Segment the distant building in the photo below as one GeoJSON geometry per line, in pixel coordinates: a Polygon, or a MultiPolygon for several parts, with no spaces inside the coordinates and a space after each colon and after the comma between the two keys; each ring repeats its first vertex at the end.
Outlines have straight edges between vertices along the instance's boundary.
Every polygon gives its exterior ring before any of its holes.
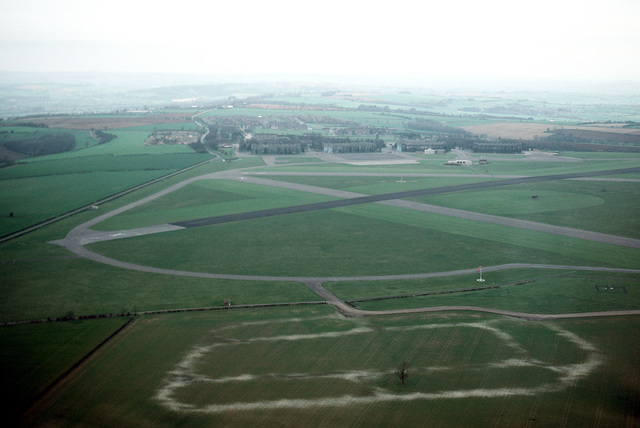
{"type": "Polygon", "coordinates": [[[448,152],[448,147],[444,144],[435,142],[427,140],[402,140],[397,143],[398,151],[403,152],[423,152],[426,154],[444,154],[448,152]]]}
{"type": "Polygon", "coordinates": [[[472,165],[473,165],[473,162],[470,160],[453,160],[445,163],[444,165],[453,166],[472,165]]]}
{"type": "Polygon", "coordinates": [[[517,142],[512,142],[494,141],[492,142],[478,142],[473,145],[473,151],[483,153],[522,153],[522,147],[521,143],[517,142]]]}
{"type": "Polygon", "coordinates": [[[258,142],[276,142],[279,140],[279,136],[276,134],[256,134],[252,136],[252,139],[258,142]]]}

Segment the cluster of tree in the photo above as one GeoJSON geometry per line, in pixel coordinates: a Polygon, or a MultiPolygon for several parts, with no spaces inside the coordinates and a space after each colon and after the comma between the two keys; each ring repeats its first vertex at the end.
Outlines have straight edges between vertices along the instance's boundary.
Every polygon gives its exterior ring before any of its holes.
{"type": "Polygon", "coordinates": [[[190,143],[189,146],[189,147],[197,153],[206,153],[207,151],[203,143],[199,141],[195,141],[197,142],[190,143]]]}
{"type": "Polygon", "coordinates": [[[365,141],[356,141],[349,143],[332,144],[333,153],[367,153],[380,151],[385,145],[381,140],[376,141],[369,140],[365,141]]]}
{"type": "Polygon", "coordinates": [[[6,149],[32,157],[58,153],[69,151],[74,149],[76,145],[76,140],[74,135],[70,133],[46,133],[30,139],[10,141],[5,141],[4,146],[6,149]]]}
{"type": "Polygon", "coordinates": [[[424,118],[418,118],[414,120],[407,123],[406,128],[413,129],[423,131],[443,133],[454,134],[465,134],[467,133],[464,129],[450,127],[442,124],[442,123],[437,121],[424,118]]]}
{"type": "Polygon", "coordinates": [[[422,136],[420,135],[422,134],[410,131],[397,131],[399,132],[395,132],[392,134],[398,138],[398,139],[415,140],[420,140],[422,136]]]}
{"type": "MultiPolygon", "coordinates": [[[[35,128],[48,128],[48,125],[45,123],[28,121],[30,122],[16,122],[11,124],[14,126],[32,127],[35,128]]],[[[34,117],[38,117],[40,116],[36,116],[34,117]]]]}
{"type": "Polygon", "coordinates": [[[544,141],[580,143],[583,142],[606,143],[616,144],[619,143],[626,143],[640,145],[640,137],[637,135],[624,133],[614,132],[596,131],[584,129],[555,129],[547,132],[551,134],[544,137],[544,141]]]}
{"type": "Polygon", "coordinates": [[[640,152],[640,147],[631,145],[623,145],[601,144],[594,142],[590,142],[587,140],[563,141],[565,142],[553,141],[548,141],[545,139],[540,139],[535,141],[531,140],[527,141],[523,141],[523,150],[535,149],[537,150],[560,151],[592,151],[615,152],[632,152],[636,153],[640,152]]]}
{"type": "MultiPolygon", "coordinates": [[[[558,108],[538,107],[519,103],[515,103],[511,103],[504,105],[500,105],[484,107],[461,107],[460,111],[476,113],[484,113],[504,115],[531,116],[535,116],[555,117],[566,111],[563,107],[558,108]]],[[[534,120],[530,116],[529,120],[534,120]]]]}
{"type": "Polygon", "coordinates": [[[483,141],[476,137],[472,137],[470,134],[465,132],[464,134],[446,134],[438,136],[438,143],[447,146],[448,151],[456,147],[464,149],[472,149],[475,144],[483,141]]]}
{"type": "Polygon", "coordinates": [[[92,131],[94,136],[98,139],[98,145],[103,144],[111,141],[117,138],[117,136],[113,134],[108,133],[101,130],[95,130],[97,131],[92,131]]]}
{"type": "Polygon", "coordinates": [[[250,151],[257,154],[277,154],[300,153],[310,150],[317,151],[323,151],[325,147],[332,146],[335,152],[349,153],[352,152],[369,152],[380,151],[385,145],[384,141],[379,139],[359,139],[328,137],[317,134],[309,134],[307,135],[278,135],[268,140],[262,141],[247,140],[239,144],[239,151],[250,151]]]}
{"type": "Polygon", "coordinates": [[[501,140],[496,141],[484,141],[478,142],[473,145],[473,151],[483,153],[521,153],[522,149],[522,140],[501,140]]]}
{"type": "Polygon", "coordinates": [[[206,151],[205,146],[205,145],[209,147],[210,149],[216,151],[219,147],[220,143],[220,139],[217,134],[211,133],[211,131],[201,140],[205,143],[203,144],[202,142],[198,143],[202,146],[202,149],[206,151]]]}
{"type": "Polygon", "coordinates": [[[631,120],[625,121],[617,121],[608,120],[604,121],[597,121],[581,122],[576,124],[579,126],[590,126],[598,124],[608,124],[606,125],[614,124],[618,124],[622,125],[623,128],[639,128],[640,126],[640,122],[636,122],[631,120]]]}
{"type": "Polygon", "coordinates": [[[370,138],[366,139],[352,139],[348,137],[344,138],[329,137],[316,134],[309,134],[304,137],[312,150],[319,151],[323,151],[325,147],[332,145],[334,148],[339,145],[344,147],[361,145],[363,148],[366,143],[367,146],[375,147],[370,151],[378,151],[385,146],[384,141],[377,138],[375,140],[370,138]]]}
{"type": "Polygon", "coordinates": [[[6,156],[4,156],[0,158],[0,168],[2,168],[14,165],[15,161],[6,156]]]}
{"type": "Polygon", "coordinates": [[[395,370],[395,374],[400,380],[402,385],[404,385],[408,376],[408,363],[409,362],[405,361],[395,370]]]}
{"type": "Polygon", "coordinates": [[[300,144],[270,143],[255,143],[251,144],[249,149],[252,154],[298,154],[304,152],[306,147],[304,147],[300,144]]]}
{"type": "Polygon", "coordinates": [[[244,134],[240,128],[233,126],[214,123],[215,124],[210,125],[208,134],[204,137],[204,145],[208,147],[212,150],[217,150],[220,146],[236,144],[242,145],[245,141],[244,134]]]}
{"type": "Polygon", "coordinates": [[[379,105],[362,104],[357,107],[358,112],[359,111],[380,112],[386,113],[391,111],[390,107],[387,105],[383,107],[377,106],[379,105]]]}

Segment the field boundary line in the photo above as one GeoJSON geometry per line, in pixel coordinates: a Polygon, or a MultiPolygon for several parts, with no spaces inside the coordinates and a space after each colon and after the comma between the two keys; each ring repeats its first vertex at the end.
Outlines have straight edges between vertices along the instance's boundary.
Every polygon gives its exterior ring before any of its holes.
{"type": "Polygon", "coordinates": [[[199,307],[195,308],[179,308],[165,309],[146,311],[140,311],[112,314],[102,314],[82,315],[70,317],[64,316],[53,318],[25,320],[17,321],[0,321],[0,327],[33,324],[38,324],[58,322],[79,321],[88,321],[98,319],[111,318],[134,317],[140,315],[147,315],[188,312],[223,310],[236,309],[247,309],[267,307],[303,306],[322,305],[329,303],[326,301],[308,301],[306,302],[280,302],[274,303],[252,304],[224,306],[199,307]]]}
{"type": "Polygon", "coordinates": [[[82,357],[67,370],[46,387],[33,401],[29,408],[22,416],[23,423],[30,421],[30,416],[39,403],[43,401],[55,388],[77,370],[90,358],[98,351],[136,320],[136,316],[132,316],[128,321],[117,329],[82,357]]]}
{"type": "Polygon", "coordinates": [[[388,300],[395,299],[416,297],[432,295],[451,294],[486,290],[499,288],[504,286],[515,285],[521,285],[536,282],[536,279],[525,280],[517,281],[481,287],[435,291],[431,292],[410,293],[406,294],[376,297],[368,298],[343,300],[347,304],[371,301],[388,300]]]}
{"type": "Polygon", "coordinates": [[[195,308],[189,308],[169,309],[149,311],[139,311],[135,313],[138,315],[145,315],[166,314],[171,313],[192,312],[239,309],[248,309],[270,307],[302,306],[324,305],[330,303],[326,301],[311,301],[307,302],[287,302],[275,303],[253,304],[240,305],[218,306],[195,308]]]}
{"type": "Polygon", "coordinates": [[[103,204],[121,197],[130,193],[161,181],[211,162],[214,158],[187,167],[148,181],[132,187],[98,200],[90,204],[85,205],[55,216],[14,232],[0,236],[0,244],[27,234],[41,228],[89,209],[93,206],[103,204]]]}

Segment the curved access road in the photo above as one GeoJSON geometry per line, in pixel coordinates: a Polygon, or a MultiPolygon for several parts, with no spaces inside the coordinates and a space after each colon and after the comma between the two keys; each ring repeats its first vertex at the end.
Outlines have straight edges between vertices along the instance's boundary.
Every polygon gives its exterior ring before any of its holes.
{"type": "MultiPolygon", "coordinates": [[[[334,277],[307,277],[240,275],[173,270],[135,264],[113,259],[91,251],[84,247],[89,243],[213,224],[255,218],[343,206],[376,202],[400,207],[456,216],[481,221],[557,234],[640,249],[640,240],[603,234],[587,231],[439,207],[403,200],[403,198],[532,182],[550,180],[570,179],[640,172],[640,167],[573,174],[560,174],[537,177],[520,177],[476,183],[378,195],[365,195],[291,183],[285,183],[242,175],[237,170],[210,174],[186,180],[150,196],[97,217],[72,229],[65,238],[54,243],[65,247],[79,256],[101,263],[121,268],[153,273],[204,278],[267,281],[293,281],[305,284],[346,316],[356,316],[455,310],[481,311],[528,319],[551,319],[588,316],[637,315],[640,311],[596,312],[588,314],[567,314],[559,315],[531,314],[488,308],[457,306],[381,311],[364,311],[350,307],[323,287],[322,283],[340,281],[414,279],[473,274],[476,269],[467,269],[452,271],[396,275],[334,277]],[[111,217],[165,195],[197,180],[214,178],[243,179],[262,184],[293,188],[343,198],[335,201],[243,213],[114,232],[92,231],[90,227],[111,217]]],[[[640,270],[577,266],[563,266],[547,264],[508,264],[496,266],[483,267],[485,272],[519,268],[560,269],[639,273],[640,270]]]]}

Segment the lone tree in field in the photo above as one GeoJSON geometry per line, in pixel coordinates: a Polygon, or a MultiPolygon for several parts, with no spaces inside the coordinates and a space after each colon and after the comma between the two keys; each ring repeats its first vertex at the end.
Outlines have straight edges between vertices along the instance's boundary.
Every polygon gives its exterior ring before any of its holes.
{"type": "Polygon", "coordinates": [[[408,375],[408,363],[409,362],[405,361],[396,369],[395,375],[401,380],[401,384],[405,385],[405,381],[408,375]]]}

